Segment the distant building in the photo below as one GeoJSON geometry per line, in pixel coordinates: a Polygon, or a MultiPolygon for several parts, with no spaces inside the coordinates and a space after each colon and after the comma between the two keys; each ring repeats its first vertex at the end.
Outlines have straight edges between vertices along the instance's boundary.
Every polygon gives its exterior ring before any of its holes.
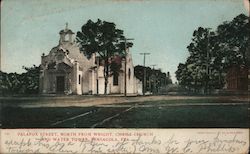
{"type": "Polygon", "coordinates": [[[226,77],[226,82],[227,88],[228,90],[239,91],[250,91],[250,69],[248,67],[244,66],[232,66],[228,71],[226,77]]]}
{"type": "MultiPolygon", "coordinates": [[[[41,58],[41,63],[40,86],[40,93],[47,94],[53,93],[80,94],[98,94],[104,94],[104,68],[101,62],[100,62],[93,53],[92,58],[88,59],[80,52],[79,48],[76,43],[74,37],[74,32],[66,27],[66,29],[59,31],[60,37],[59,43],[56,47],[52,48],[48,55],[43,54],[41,58]]],[[[109,76],[109,82],[107,86],[107,94],[120,94],[124,93],[124,71],[125,63],[124,59],[118,56],[112,58],[121,64],[121,70],[117,73],[109,76]]],[[[127,50],[127,74],[126,72],[127,80],[127,93],[134,94],[138,93],[138,87],[139,81],[135,78],[134,73],[134,68],[131,54],[127,50]]]]}

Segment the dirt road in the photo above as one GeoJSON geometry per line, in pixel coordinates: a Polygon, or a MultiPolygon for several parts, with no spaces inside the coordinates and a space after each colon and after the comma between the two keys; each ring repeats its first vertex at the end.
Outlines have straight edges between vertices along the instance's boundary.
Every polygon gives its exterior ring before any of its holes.
{"type": "Polygon", "coordinates": [[[5,105],[18,106],[26,108],[47,107],[63,107],[72,106],[85,107],[101,105],[110,104],[126,103],[133,102],[144,102],[151,101],[170,100],[175,100],[196,99],[214,99],[219,101],[226,100],[231,100],[248,101],[249,103],[249,98],[245,96],[211,96],[207,97],[203,96],[137,96],[139,97],[132,96],[128,97],[116,96],[61,96],[59,97],[23,97],[5,98],[1,98],[5,104],[5,105]],[[11,101],[14,103],[7,103],[11,101]]]}

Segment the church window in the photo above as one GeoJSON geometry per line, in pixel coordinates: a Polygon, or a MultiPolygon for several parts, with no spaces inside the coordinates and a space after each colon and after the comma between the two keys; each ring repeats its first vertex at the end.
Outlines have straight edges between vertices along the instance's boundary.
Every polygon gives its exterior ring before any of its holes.
{"type": "Polygon", "coordinates": [[[116,86],[118,85],[118,80],[119,74],[118,73],[114,73],[113,78],[113,85],[117,85],[116,86]]]}
{"type": "Polygon", "coordinates": [[[56,63],[54,62],[52,62],[48,64],[48,69],[55,69],[56,67],[56,63]]]}
{"type": "Polygon", "coordinates": [[[128,77],[130,80],[131,75],[131,71],[129,67],[128,73],[128,77]]]}
{"type": "Polygon", "coordinates": [[[79,84],[81,84],[81,75],[79,75],[79,80],[78,78],[79,82],[78,80],[79,84]]]}

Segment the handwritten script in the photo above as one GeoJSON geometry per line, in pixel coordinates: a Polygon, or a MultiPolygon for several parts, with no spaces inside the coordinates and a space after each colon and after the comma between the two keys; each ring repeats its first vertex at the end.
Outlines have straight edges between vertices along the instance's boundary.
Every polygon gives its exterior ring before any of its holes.
{"type": "Polygon", "coordinates": [[[208,135],[200,134],[190,137],[180,137],[180,133],[172,132],[164,136],[152,133],[145,135],[138,134],[136,135],[118,135],[114,133],[111,133],[97,137],[94,135],[90,134],[84,137],[79,137],[79,134],[73,135],[74,136],[63,137],[57,133],[49,136],[36,134],[32,137],[23,135],[15,138],[7,138],[3,141],[2,150],[7,153],[69,153],[73,154],[86,153],[132,153],[151,153],[155,154],[160,153],[172,154],[187,153],[237,153],[241,152],[247,149],[249,144],[247,140],[242,139],[242,134],[232,133],[227,133],[227,134],[219,132],[213,133],[208,135]]]}

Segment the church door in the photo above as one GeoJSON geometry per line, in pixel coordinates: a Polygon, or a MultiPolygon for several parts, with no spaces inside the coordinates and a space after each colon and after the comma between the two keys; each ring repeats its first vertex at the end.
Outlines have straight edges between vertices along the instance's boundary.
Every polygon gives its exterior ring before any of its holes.
{"type": "Polygon", "coordinates": [[[57,90],[56,88],[57,93],[63,93],[65,88],[65,77],[63,76],[57,76],[56,81],[57,86],[56,84],[57,90]]]}

